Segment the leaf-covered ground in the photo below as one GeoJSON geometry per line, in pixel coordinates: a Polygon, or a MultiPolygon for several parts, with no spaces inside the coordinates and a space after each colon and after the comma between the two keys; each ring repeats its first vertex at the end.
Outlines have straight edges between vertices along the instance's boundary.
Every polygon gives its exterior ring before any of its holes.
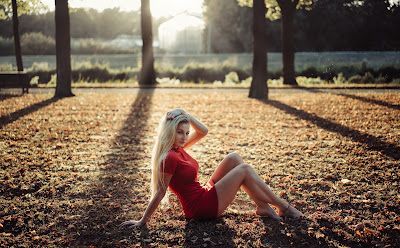
{"type": "Polygon", "coordinates": [[[271,94],[268,101],[251,100],[243,93],[163,93],[147,91],[134,94],[82,93],[73,98],[55,99],[50,95],[18,95],[0,94],[0,247],[153,247],[166,246],[206,247],[210,246],[229,247],[400,247],[400,195],[399,191],[400,127],[400,94],[395,92],[379,93],[351,93],[341,94],[317,92],[271,94]],[[158,209],[145,229],[117,229],[121,222],[131,219],[139,219],[149,200],[150,155],[158,122],[167,111],[181,106],[205,123],[210,129],[208,136],[188,151],[201,165],[199,180],[206,182],[219,162],[229,153],[236,151],[250,164],[276,193],[290,202],[306,215],[302,220],[286,220],[281,223],[254,215],[254,204],[242,191],[237,198],[221,218],[209,221],[186,220],[175,196],[170,194],[170,204],[158,209]]]}

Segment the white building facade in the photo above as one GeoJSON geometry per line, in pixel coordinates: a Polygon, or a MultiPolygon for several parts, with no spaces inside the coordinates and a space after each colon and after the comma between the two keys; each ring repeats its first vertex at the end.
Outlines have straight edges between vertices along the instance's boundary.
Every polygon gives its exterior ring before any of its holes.
{"type": "Polygon", "coordinates": [[[179,14],[165,22],[160,25],[158,29],[158,36],[160,49],[162,49],[169,53],[201,53],[203,50],[203,35],[205,23],[202,19],[196,16],[184,12],[184,13],[179,14]]]}

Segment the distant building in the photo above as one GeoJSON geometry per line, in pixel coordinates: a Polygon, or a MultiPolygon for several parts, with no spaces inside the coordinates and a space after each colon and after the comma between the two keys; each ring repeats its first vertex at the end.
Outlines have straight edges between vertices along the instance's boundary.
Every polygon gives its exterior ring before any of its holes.
{"type": "Polygon", "coordinates": [[[201,53],[203,49],[202,42],[203,44],[203,33],[205,25],[204,20],[196,16],[183,12],[173,17],[159,26],[158,31],[159,47],[167,52],[174,53],[201,53]]]}

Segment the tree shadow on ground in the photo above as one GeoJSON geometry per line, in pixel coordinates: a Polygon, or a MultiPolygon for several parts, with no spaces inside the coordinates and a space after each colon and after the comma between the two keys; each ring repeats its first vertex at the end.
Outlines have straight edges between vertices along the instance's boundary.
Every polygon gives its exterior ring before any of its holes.
{"type": "Polygon", "coordinates": [[[211,220],[203,220],[205,221],[191,220],[187,219],[185,229],[185,243],[182,245],[185,247],[208,247],[212,246],[229,247],[235,247],[233,240],[236,234],[236,231],[232,230],[225,222],[223,217],[222,217],[211,220]]]}
{"type": "Polygon", "coordinates": [[[138,239],[144,239],[141,237],[146,235],[146,229],[137,229],[135,232],[130,229],[119,229],[117,225],[126,220],[119,220],[119,218],[124,211],[131,212],[139,211],[135,204],[142,204],[144,200],[137,201],[139,197],[138,193],[140,188],[149,186],[143,185],[150,182],[145,178],[137,161],[144,157],[144,151],[140,149],[149,117],[153,93],[153,89],[143,89],[141,88],[138,93],[134,102],[131,107],[130,112],[112,143],[111,151],[99,166],[100,170],[93,184],[85,192],[75,197],[91,202],[75,213],[82,215],[81,221],[75,224],[75,229],[68,230],[66,235],[72,235],[74,239],[67,245],[76,247],[83,246],[112,247],[136,244],[138,239]],[[126,206],[133,203],[133,209],[126,206]]]}
{"type": "Polygon", "coordinates": [[[261,240],[262,244],[274,247],[330,247],[324,238],[318,237],[307,231],[311,229],[311,222],[306,219],[295,220],[291,219],[287,219],[283,222],[279,222],[263,216],[262,221],[264,225],[265,233],[261,240]]]}
{"type": "Polygon", "coordinates": [[[324,92],[317,88],[311,88],[300,86],[296,87],[296,88],[306,91],[310,93],[324,93],[324,92]]]}
{"type": "Polygon", "coordinates": [[[19,110],[8,115],[0,117],[0,128],[1,128],[6,125],[14,122],[20,118],[24,116],[39,110],[40,109],[49,105],[56,102],[63,98],[57,98],[55,97],[36,103],[25,108],[19,110]]]}
{"type": "Polygon", "coordinates": [[[362,101],[368,103],[370,103],[386,107],[396,110],[400,110],[400,105],[392,104],[384,101],[373,99],[368,98],[360,96],[350,94],[340,93],[339,93],[335,95],[337,95],[342,96],[353,99],[362,101]]]}
{"type": "Polygon", "coordinates": [[[20,97],[24,95],[22,94],[12,94],[7,93],[3,94],[0,94],[0,102],[4,101],[8,99],[16,97],[20,97]]]}
{"type": "Polygon", "coordinates": [[[400,149],[397,145],[386,142],[381,140],[373,135],[367,134],[340,124],[335,123],[300,109],[297,109],[276,100],[261,100],[266,104],[281,110],[287,113],[295,116],[299,118],[310,122],[319,127],[331,132],[334,132],[351,139],[356,142],[362,143],[366,145],[367,149],[374,150],[382,153],[385,155],[397,160],[400,159],[400,153],[398,152],[400,149]]]}

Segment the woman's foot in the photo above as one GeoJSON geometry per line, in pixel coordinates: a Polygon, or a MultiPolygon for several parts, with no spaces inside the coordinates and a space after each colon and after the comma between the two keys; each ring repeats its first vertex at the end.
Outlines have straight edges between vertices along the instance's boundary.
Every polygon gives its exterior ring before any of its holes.
{"type": "Polygon", "coordinates": [[[264,208],[257,207],[256,214],[262,216],[267,216],[279,221],[283,221],[283,219],[267,204],[264,208]]]}
{"type": "Polygon", "coordinates": [[[293,207],[288,204],[287,208],[283,210],[279,209],[278,215],[282,217],[286,216],[287,217],[298,219],[302,217],[303,214],[300,211],[293,207]]]}

